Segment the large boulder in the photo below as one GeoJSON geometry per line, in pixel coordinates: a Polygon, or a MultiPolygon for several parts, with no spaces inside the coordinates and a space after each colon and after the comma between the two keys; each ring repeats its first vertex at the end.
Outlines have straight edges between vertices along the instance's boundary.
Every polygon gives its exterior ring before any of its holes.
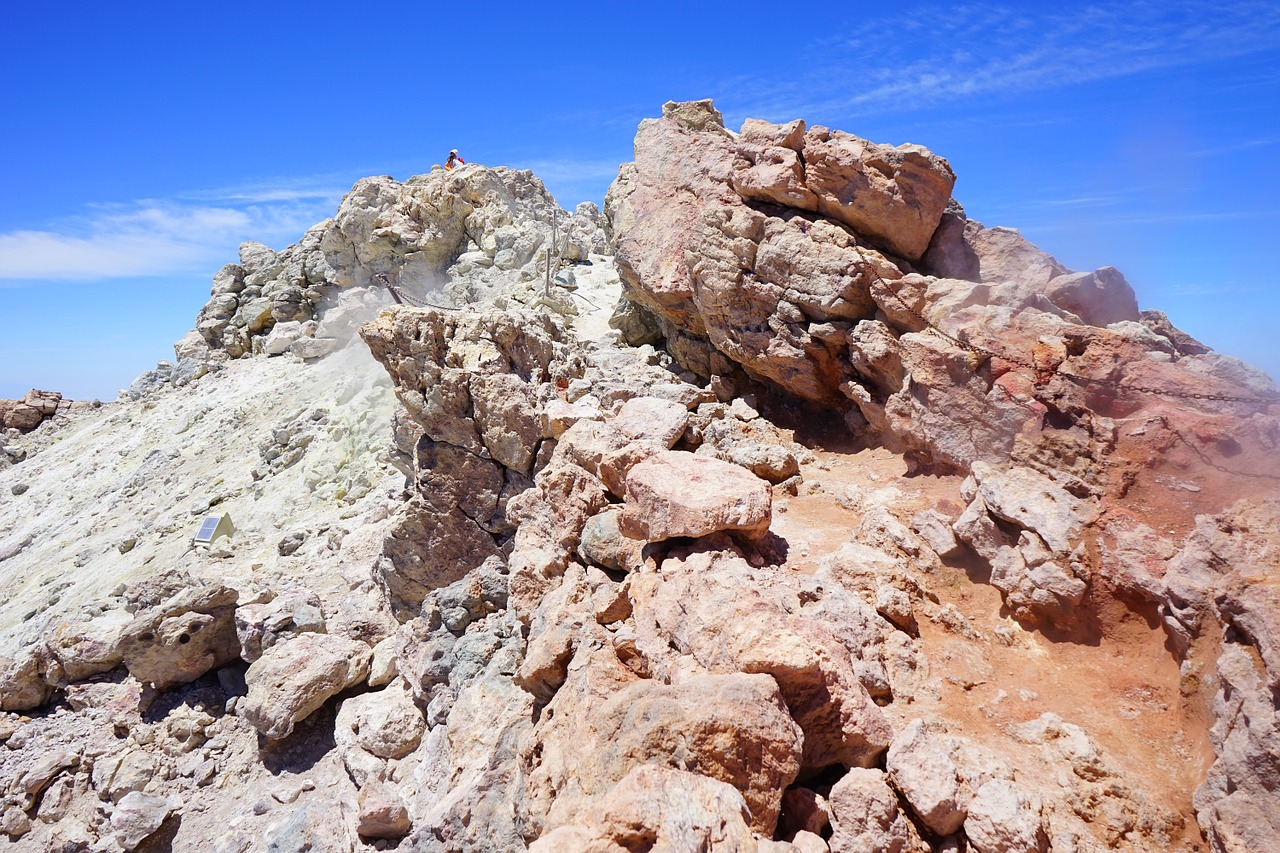
{"type": "Polygon", "coordinates": [[[631,469],[626,480],[627,500],[618,525],[626,536],[652,542],[678,537],[699,537],[722,531],[741,531],[749,535],[758,535],[767,531],[771,518],[771,486],[745,469],[721,460],[679,451],[668,451],[649,457],[631,469]]]}
{"type": "Polygon", "coordinates": [[[239,710],[240,715],[267,737],[279,740],[289,735],[297,723],[316,711],[329,699],[348,687],[363,680],[368,674],[372,651],[366,644],[337,635],[304,633],[273,646],[250,666],[245,676],[248,691],[239,710]]]}
{"type": "Polygon", "coordinates": [[[210,670],[239,658],[240,648],[234,618],[238,592],[228,587],[215,585],[185,589],[163,602],[138,614],[122,635],[118,649],[125,666],[136,679],[162,689],[192,681],[210,670]]]}
{"type": "Polygon", "coordinates": [[[670,685],[634,676],[608,651],[583,653],[570,667],[570,677],[541,716],[525,748],[523,763],[527,781],[524,804],[532,821],[544,831],[576,821],[633,768],[643,765],[678,767],[726,782],[739,791],[750,807],[752,829],[771,834],[778,817],[782,792],[798,773],[802,734],[790,717],[774,679],[763,675],[694,675],[670,685]]]}

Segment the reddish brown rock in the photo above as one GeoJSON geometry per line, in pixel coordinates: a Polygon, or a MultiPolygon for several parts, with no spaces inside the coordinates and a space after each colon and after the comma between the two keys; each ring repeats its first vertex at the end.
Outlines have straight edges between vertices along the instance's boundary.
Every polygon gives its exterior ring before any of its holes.
{"type": "Polygon", "coordinates": [[[573,825],[564,826],[537,839],[530,847],[531,853],[554,853],[576,849],[585,853],[611,853],[639,849],[662,851],[698,850],[707,853],[756,853],[770,843],[757,841],[748,824],[750,814],[739,793],[727,784],[693,773],[659,766],[647,765],[634,769],[613,788],[598,806],[573,825]]]}
{"type": "Polygon", "coordinates": [[[524,804],[533,825],[545,832],[567,823],[577,823],[627,772],[642,765],[679,767],[728,783],[741,792],[751,810],[750,825],[754,830],[770,835],[779,815],[782,792],[798,773],[802,735],[790,716],[773,679],[763,675],[731,674],[694,674],[669,684],[639,678],[621,664],[610,650],[582,650],[569,667],[569,678],[543,713],[522,752],[526,783],[524,804]]]}
{"type": "Polygon", "coordinates": [[[20,401],[4,400],[0,402],[0,428],[8,428],[26,432],[35,428],[42,422],[43,416],[39,410],[20,401]]]}
{"type": "Polygon", "coordinates": [[[372,782],[365,785],[360,791],[357,833],[362,837],[380,839],[393,839],[403,837],[413,826],[406,806],[393,787],[384,783],[372,782]]]}
{"type": "Polygon", "coordinates": [[[917,145],[888,146],[875,144],[847,133],[814,127],[805,136],[804,154],[809,186],[818,197],[818,210],[883,244],[890,251],[909,260],[917,260],[925,251],[949,199],[956,178],[946,160],[917,145]]]}
{"type": "Polygon", "coordinates": [[[656,572],[639,572],[628,577],[639,646],[652,670],[667,674],[681,671],[683,659],[670,651],[676,648],[713,672],[766,673],[774,677],[791,715],[804,733],[802,768],[816,771],[836,763],[850,767],[874,765],[893,738],[892,729],[856,672],[850,647],[870,658],[881,639],[871,608],[857,603],[841,590],[834,590],[819,607],[801,616],[790,607],[797,592],[786,577],[760,578],[738,555],[710,550],[699,544],[696,551],[670,553],[656,572]]]}

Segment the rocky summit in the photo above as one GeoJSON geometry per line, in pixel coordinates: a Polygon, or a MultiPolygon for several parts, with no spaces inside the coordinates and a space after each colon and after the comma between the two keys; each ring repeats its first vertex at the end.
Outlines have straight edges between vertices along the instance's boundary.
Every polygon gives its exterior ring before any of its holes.
{"type": "Polygon", "coordinates": [[[252,242],[214,276],[209,300],[174,353],[110,404],[81,404],[41,390],[0,406],[0,830],[18,851],[435,851],[1067,852],[1280,850],[1280,392],[1263,373],[1206,348],[1139,303],[1119,270],[1071,271],[1012,230],[967,219],[947,160],[919,145],[886,146],[826,127],[749,120],[736,132],[704,101],[669,104],[641,126],[603,206],[563,211],[531,172],[469,164],[412,178],[359,180],[333,215],[280,252],[252,242]]]}

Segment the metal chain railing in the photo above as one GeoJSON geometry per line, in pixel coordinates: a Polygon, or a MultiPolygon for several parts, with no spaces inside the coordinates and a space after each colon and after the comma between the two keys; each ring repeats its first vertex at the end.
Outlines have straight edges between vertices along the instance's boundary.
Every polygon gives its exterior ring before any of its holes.
{"type": "Polygon", "coordinates": [[[448,311],[462,311],[462,308],[439,305],[425,300],[410,296],[402,292],[397,285],[393,285],[386,274],[378,273],[373,278],[385,286],[398,304],[419,308],[431,308],[448,311]]]}
{"type": "Polygon", "coordinates": [[[1266,396],[1246,396],[1217,393],[1176,391],[1120,381],[1085,377],[1055,368],[1048,370],[1035,362],[1009,353],[999,352],[977,345],[965,339],[944,331],[907,303],[896,288],[889,284],[872,264],[868,263],[860,248],[855,245],[855,249],[863,266],[875,279],[904,309],[923,324],[930,331],[969,353],[988,358],[995,358],[1033,371],[1039,380],[1046,373],[1060,376],[1071,381],[1088,385],[1099,385],[1118,390],[1184,399],[1227,402],[1266,406],[1280,404],[1280,395],[1266,396]]]}
{"type": "Polygon", "coordinates": [[[1159,418],[1164,427],[1170,431],[1174,437],[1200,459],[1203,464],[1220,472],[1234,476],[1275,481],[1280,481],[1280,476],[1260,471],[1248,471],[1233,469],[1216,462],[1205,454],[1202,449],[1190,441],[1164,417],[1159,418]]]}

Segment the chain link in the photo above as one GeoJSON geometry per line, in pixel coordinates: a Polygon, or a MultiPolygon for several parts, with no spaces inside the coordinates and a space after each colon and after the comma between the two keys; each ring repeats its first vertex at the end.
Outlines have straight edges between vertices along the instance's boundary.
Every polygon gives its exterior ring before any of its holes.
{"type": "Polygon", "coordinates": [[[1059,370],[1056,366],[1051,372],[1033,361],[982,347],[943,331],[905,301],[898,291],[883,278],[875,267],[867,262],[859,247],[854,246],[865,269],[869,270],[877,282],[888,291],[903,308],[923,324],[925,328],[967,352],[989,358],[995,358],[1031,370],[1040,378],[1047,372],[1081,384],[1100,385],[1119,390],[1184,399],[1227,402],[1266,406],[1280,403],[1280,396],[1261,397],[1199,392],[1183,392],[1117,381],[1085,377],[1059,370]]]}
{"type": "Polygon", "coordinates": [[[400,290],[398,286],[392,284],[388,276],[380,273],[373,277],[381,282],[388,290],[397,303],[404,304],[417,308],[431,308],[448,311],[461,311],[461,308],[438,305],[428,301],[412,297],[400,290]]]}

